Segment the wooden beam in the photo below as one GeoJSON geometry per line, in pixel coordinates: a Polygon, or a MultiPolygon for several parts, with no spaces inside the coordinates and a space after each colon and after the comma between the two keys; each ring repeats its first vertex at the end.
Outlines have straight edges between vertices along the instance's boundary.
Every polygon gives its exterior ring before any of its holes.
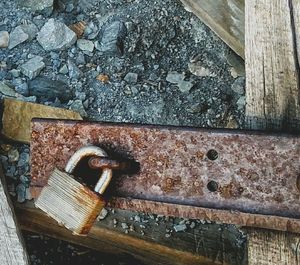
{"type": "Polygon", "coordinates": [[[2,172],[2,168],[0,166],[0,265],[16,265],[14,264],[22,265],[28,265],[29,263],[27,254],[24,246],[22,237],[19,231],[16,221],[14,213],[6,186],[5,180],[2,172]]]}
{"type": "MultiPolygon", "coordinates": [[[[246,126],[251,129],[277,130],[282,131],[290,131],[294,132],[299,130],[300,110],[299,100],[300,100],[299,74],[300,30],[300,0],[248,0],[245,7],[246,17],[246,116],[246,126]]],[[[272,265],[281,264],[288,264],[290,265],[299,264],[299,248],[300,236],[295,234],[284,232],[280,232],[249,229],[248,256],[249,264],[268,264],[272,265]]]]}
{"type": "Polygon", "coordinates": [[[299,102],[300,98],[299,73],[300,31],[300,0],[252,0],[246,2],[246,93],[246,122],[248,127],[255,129],[264,129],[284,131],[294,131],[300,129],[300,106],[299,102]]]}
{"type": "Polygon", "coordinates": [[[181,0],[187,9],[191,11],[199,18],[209,27],[234,51],[240,56],[244,59],[244,43],[245,15],[244,10],[245,4],[245,0],[181,0]]]}
{"type": "Polygon", "coordinates": [[[95,223],[90,232],[87,236],[74,236],[70,231],[59,225],[52,219],[45,216],[43,212],[35,208],[30,201],[25,204],[20,204],[16,203],[16,213],[22,229],[25,230],[43,234],[104,252],[119,254],[127,253],[132,255],[146,264],[203,264],[207,265],[216,264],[227,264],[236,265],[241,264],[245,256],[245,244],[241,244],[244,240],[244,236],[235,228],[232,225],[223,230],[220,225],[214,224],[204,224],[190,231],[175,233],[169,238],[165,237],[166,231],[166,226],[172,223],[159,222],[159,225],[155,225],[155,220],[151,220],[143,225],[151,227],[148,229],[144,229],[145,234],[141,235],[139,225],[129,220],[133,213],[126,211],[118,210],[113,214],[111,213],[102,221],[95,223]],[[114,219],[130,224],[130,221],[135,227],[135,232],[129,231],[129,234],[125,234],[119,222],[117,227],[113,226],[114,219]]]}

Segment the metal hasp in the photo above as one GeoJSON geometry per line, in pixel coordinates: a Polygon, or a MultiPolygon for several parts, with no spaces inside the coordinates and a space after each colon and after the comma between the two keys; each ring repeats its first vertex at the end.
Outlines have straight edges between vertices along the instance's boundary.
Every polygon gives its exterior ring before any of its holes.
{"type": "Polygon", "coordinates": [[[183,217],[205,219],[213,221],[296,232],[300,232],[300,158],[300,137],[289,135],[267,135],[259,132],[212,130],[193,128],[149,126],[82,122],[71,121],[41,120],[37,119],[32,121],[31,163],[31,192],[35,198],[42,187],[47,183],[47,179],[55,166],[62,170],[73,153],[81,147],[89,144],[101,147],[113,158],[115,154],[134,160],[140,164],[140,169],[138,173],[131,175],[124,174],[114,177],[109,192],[113,198],[109,201],[112,207],[183,217]]]}

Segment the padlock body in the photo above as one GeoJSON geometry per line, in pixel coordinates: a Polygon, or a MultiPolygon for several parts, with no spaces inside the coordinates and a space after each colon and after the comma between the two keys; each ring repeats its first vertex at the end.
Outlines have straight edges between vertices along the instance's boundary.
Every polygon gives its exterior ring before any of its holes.
{"type": "Polygon", "coordinates": [[[43,189],[36,201],[35,205],[42,210],[48,215],[57,221],[59,224],[63,225],[77,235],[86,235],[89,231],[98,215],[105,205],[104,199],[98,194],[88,188],[77,181],[70,175],[57,169],[55,169],[48,180],[48,184],[43,189]]]}

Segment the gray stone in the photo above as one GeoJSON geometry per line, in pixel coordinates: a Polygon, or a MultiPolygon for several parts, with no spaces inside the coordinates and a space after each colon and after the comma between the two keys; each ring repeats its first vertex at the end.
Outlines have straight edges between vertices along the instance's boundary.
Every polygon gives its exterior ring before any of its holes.
{"type": "Polygon", "coordinates": [[[141,222],[141,220],[140,216],[136,215],[134,217],[134,221],[137,222],[141,222]]]}
{"type": "Polygon", "coordinates": [[[11,162],[17,162],[19,159],[19,153],[17,149],[10,149],[8,152],[8,161],[11,162]]]}
{"type": "Polygon", "coordinates": [[[182,81],[177,84],[177,85],[179,89],[182,93],[188,93],[194,85],[191,81],[182,81]]]}
{"type": "Polygon", "coordinates": [[[37,39],[40,44],[46,51],[55,50],[59,50],[63,49],[68,48],[74,44],[76,42],[77,38],[76,34],[69,28],[64,24],[51,18],[44,25],[38,34],[37,39]]]}
{"type": "Polygon", "coordinates": [[[63,74],[67,74],[68,72],[68,68],[66,64],[65,64],[59,69],[59,73],[63,74]]]}
{"type": "Polygon", "coordinates": [[[53,80],[43,77],[37,77],[37,78],[33,80],[28,82],[29,88],[29,93],[30,95],[49,100],[55,100],[55,98],[59,98],[62,102],[65,102],[73,98],[73,93],[71,89],[69,88],[67,84],[62,81],[57,80],[53,80]]]}
{"type": "Polygon", "coordinates": [[[98,222],[100,220],[104,220],[108,214],[108,210],[104,208],[103,208],[97,218],[98,222]]]}
{"type": "Polygon", "coordinates": [[[0,48],[7,48],[9,44],[9,33],[6,31],[0,31],[0,48]]]}
{"type": "Polygon", "coordinates": [[[192,229],[194,229],[196,226],[195,222],[191,222],[190,227],[192,229]]]}
{"type": "Polygon", "coordinates": [[[76,64],[79,65],[85,65],[86,63],[84,55],[82,52],[79,52],[76,58],[76,64]]]}
{"type": "Polygon", "coordinates": [[[38,29],[34,23],[30,23],[28,24],[24,24],[19,26],[23,31],[24,32],[28,35],[28,40],[33,40],[36,36],[37,32],[38,34],[38,29]]]}
{"type": "Polygon", "coordinates": [[[93,52],[94,48],[94,43],[92,41],[83,39],[79,39],[78,41],[77,39],[77,44],[78,48],[82,50],[83,51],[93,52]]]}
{"type": "Polygon", "coordinates": [[[33,79],[39,75],[41,71],[45,66],[45,64],[43,61],[43,57],[39,56],[35,56],[20,67],[22,73],[30,79],[33,79]]]}
{"type": "Polygon", "coordinates": [[[244,108],[246,103],[246,99],[245,96],[243,96],[239,98],[237,102],[238,109],[240,110],[244,108]]]}
{"type": "Polygon", "coordinates": [[[5,96],[10,97],[17,97],[17,95],[16,91],[12,88],[6,83],[4,82],[0,82],[0,93],[5,96]]]}
{"type": "Polygon", "coordinates": [[[72,104],[70,105],[70,109],[79,113],[82,117],[86,117],[88,116],[83,105],[82,101],[80,100],[74,100],[72,104]]]}
{"type": "Polygon", "coordinates": [[[21,184],[17,185],[16,189],[17,195],[17,201],[21,203],[25,202],[26,198],[26,187],[23,183],[19,183],[21,184]]]}
{"type": "Polygon", "coordinates": [[[124,76],[124,80],[128,83],[134,84],[137,83],[138,79],[138,74],[136,73],[127,73],[125,77],[124,76]]]}
{"type": "Polygon", "coordinates": [[[13,49],[13,48],[29,39],[29,35],[23,30],[22,26],[17,26],[10,34],[9,46],[8,47],[9,49],[13,49]]]}
{"type": "Polygon", "coordinates": [[[212,73],[209,69],[205,68],[200,61],[196,61],[188,64],[189,71],[194,75],[198,76],[199,77],[216,77],[216,74],[212,73]]]}
{"type": "Polygon", "coordinates": [[[54,0],[19,0],[20,5],[31,9],[32,11],[36,12],[40,12],[47,15],[50,15],[53,9],[53,6],[54,0]]]}
{"type": "Polygon", "coordinates": [[[184,224],[177,224],[179,225],[174,225],[174,228],[175,232],[181,232],[186,230],[187,228],[188,227],[184,224]]]}
{"type": "Polygon", "coordinates": [[[20,70],[16,69],[12,69],[10,72],[14,78],[18,78],[20,75],[20,70]]]}
{"type": "Polygon", "coordinates": [[[21,78],[17,78],[12,81],[12,82],[15,88],[15,91],[20,94],[24,96],[28,96],[29,94],[29,90],[27,82],[24,82],[21,78]]]}
{"type": "Polygon", "coordinates": [[[82,75],[83,74],[82,72],[77,66],[74,62],[73,60],[69,59],[68,58],[67,65],[68,63],[69,76],[71,79],[75,79],[75,80],[79,79],[82,75]]]}
{"type": "Polygon", "coordinates": [[[124,229],[124,230],[129,228],[127,223],[122,222],[121,225],[122,229],[124,229]]]}
{"type": "Polygon", "coordinates": [[[177,84],[182,81],[184,80],[185,76],[183,73],[179,73],[175,71],[171,71],[173,72],[168,72],[166,79],[166,81],[167,81],[173,84],[177,84]]]}
{"type": "Polygon", "coordinates": [[[100,51],[104,52],[105,53],[121,55],[123,54],[123,40],[127,34],[127,32],[126,27],[124,23],[120,21],[115,21],[105,26],[100,43],[100,51]]]}
{"type": "Polygon", "coordinates": [[[25,152],[22,152],[20,155],[17,166],[19,167],[23,167],[29,163],[29,153],[25,152]]]}
{"type": "Polygon", "coordinates": [[[25,185],[28,185],[30,182],[29,178],[27,176],[23,175],[21,175],[20,178],[21,183],[25,185]]]}
{"type": "Polygon", "coordinates": [[[245,92],[245,78],[243,77],[240,77],[236,78],[231,87],[232,90],[236,93],[240,95],[243,95],[245,92]]]}

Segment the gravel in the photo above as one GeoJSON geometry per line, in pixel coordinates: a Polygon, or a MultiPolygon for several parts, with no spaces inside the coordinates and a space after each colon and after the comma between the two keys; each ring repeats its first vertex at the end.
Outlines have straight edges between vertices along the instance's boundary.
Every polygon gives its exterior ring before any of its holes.
{"type": "Polygon", "coordinates": [[[39,56],[34,56],[33,58],[28,61],[24,64],[20,66],[21,72],[30,79],[30,80],[35,78],[40,74],[41,70],[45,67],[45,63],[43,61],[43,57],[39,56]]]}

